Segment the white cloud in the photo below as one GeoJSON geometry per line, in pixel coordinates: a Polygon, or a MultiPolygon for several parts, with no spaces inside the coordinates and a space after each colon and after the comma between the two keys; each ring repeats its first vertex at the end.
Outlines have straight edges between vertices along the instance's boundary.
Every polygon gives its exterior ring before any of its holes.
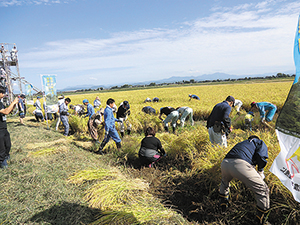
{"type": "Polygon", "coordinates": [[[66,0],[62,1],[58,0],[1,0],[0,3],[0,7],[6,7],[24,5],[32,5],[30,4],[39,5],[44,4],[48,5],[52,4],[67,3],[75,0],[66,0]]]}
{"type": "Polygon", "coordinates": [[[22,68],[52,70],[56,73],[71,74],[74,81],[82,76],[76,74],[87,74],[103,83],[140,81],[158,79],[175,75],[184,76],[191,74],[198,75],[217,72],[217,71],[240,75],[261,74],[271,72],[282,72],[293,69],[293,44],[297,20],[300,9],[300,3],[296,2],[274,1],[269,0],[256,4],[246,4],[231,8],[220,8],[207,17],[186,23],[175,29],[154,29],[115,33],[106,39],[83,39],[67,40],[46,43],[40,51],[36,49],[22,56],[22,68]]]}

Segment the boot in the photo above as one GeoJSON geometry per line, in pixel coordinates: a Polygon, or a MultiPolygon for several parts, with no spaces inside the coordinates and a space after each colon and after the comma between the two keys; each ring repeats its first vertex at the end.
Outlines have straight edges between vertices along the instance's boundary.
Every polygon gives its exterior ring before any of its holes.
{"type": "Polygon", "coordinates": [[[173,128],[173,134],[175,134],[176,127],[174,125],[173,128]]]}
{"type": "Polygon", "coordinates": [[[228,195],[224,195],[220,193],[219,196],[219,203],[221,208],[221,212],[223,213],[227,212],[226,211],[229,206],[229,199],[228,201],[229,196],[228,195]]]}
{"type": "Polygon", "coordinates": [[[2,169],[6,169],[8,167],[7,160],[8,159],[4,159],[0,164],[0,168],[2,169]]]}
{"type": "Polygon", "coordinates": [[[121,147],[121,142],[116,142],[117,149],[120,149],[121,147]]]}
{"type": "Polygon", "coordinates": [[[127,130],[127,134],[130,135],[131,131],[132,130],[127,130]]]}
{"type": "Polygon", "coordinates": [[[120,132],[122,139],[124,136],[124,132],[120,132]]]}
{"type": "Polygon", "coordinates": [[[256,206],[256,220],[257,224],[262,225],[270,225],[272,224],[267,221],[268,211],[269,211],[268,209],[266,210],[261,209],[260,207],[256,206]]]}
{"type": "Polygon", "coordinates": [[[169,130],[167,126],[163,127],[165,128],[165,132],[169,132],[169,130]]]}
{"type": "Polygon", "coordinates": [[[106,142],[102,142],[98,150],[99,151],[94,152],[97,154],[103,155],[104,154],[103,149],[106,144],[106,142]]]}

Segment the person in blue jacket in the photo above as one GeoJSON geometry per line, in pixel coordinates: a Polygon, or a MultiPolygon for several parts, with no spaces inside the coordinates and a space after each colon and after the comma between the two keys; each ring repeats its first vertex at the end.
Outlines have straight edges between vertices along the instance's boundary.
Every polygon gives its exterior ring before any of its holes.
{"type": "Polygon", "coordinates": [[[272,121],[273,118],[276,112],[277,108],[274,104],[267,102],[261,102],[255,103],[257,102],[253,102],[252,101],[251,106],[252,111],[258,110],[260,114],[261,120],[261,122],[268,122],[272,121]]]}
{"type": "Polygon", "coordinates": [[[235,178],[241,181],[249,188],[254,192],[257,204],[257,210],[256,219],[259,224],[265,224],[266,216],[270,206],[269,193],[269,189],[267,185],[264,181],[264,169],[267,163],[268,155],[268,149],[265,143],[256,136],[252,134],[248,139],[238,143],[228,152],[221,164],[222,181],[221,182],[219,192],[220,190],[220,204],[222,212],[226,211],[229,204],[228,198],[229,194],[230,181],[235,178]],[[255,168],[257,165],[257,170],[255,168]]]}
{"type": "Polygon", "coordinates": [[[189,102],[191,99],[201,100],[200,99],[197,95],[191,94],[189,94],[190,100],[189,98],[189,102]]]}
{"type": "Polygon", "coordinates": [[[95,112],[94,108],[89,102],[86,98],[85,100],[84,98],[83,103],[86,107],[87,105],[87,112],[84,113],[87,114],[83,117],[87,117],[91,118],[92,115],[96,113],[95,112]]]}
{"type": "Polygon", "coordinates": [[[88,130],[90,134],[93,139],[94,142],[99,143],[99,141],[97,139],[98,135],[95,135],[93,134],[95,130],[94,131],[93,125],[95,110],[93,106],[89,102],[86,98],[85,100],[84,98],[83,103],[86,107],[87,105],[87,112],[85,112],[86,116],[85,114],[84,119],[85,117],[89,117],[88,124],[87,122],[88,130]]]}
{"type": "Polygon", "coordinates": [[[65,103],[63,103],[59,106],[60,118],[63,124],[64,128],[64,136],[68,136],[69,132],[69,128],[68,115],[69,117],[68,106],[67,106],[71,101],[71,99],[70,98],[66,98],[64,102],[65,103]]]}
{"type": "Polygon", "coordinates": [[[105,131],[105,136],[97,152],[94,153],[102,155],[103,153],[104,155],[103,148],[109,141],[111,137],[115,142],[118,150],[119,149],[121,148],[121,140],[115,126],[115,122],[123,122],[120,120],[115,118],[113,113],[113,109],[116,107],[115,102],[115,100],[111,98],[109,98],[106,103],[107,105],[104,111],[104,115],[105,131]]]}

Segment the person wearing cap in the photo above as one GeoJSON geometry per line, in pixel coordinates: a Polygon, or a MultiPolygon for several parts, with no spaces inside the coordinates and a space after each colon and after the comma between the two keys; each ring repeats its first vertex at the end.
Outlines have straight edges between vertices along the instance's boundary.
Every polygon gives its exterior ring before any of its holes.
{"type": "Polygon", "coordinates": [[[220,195],[220,204],[222,212],[226,211],[229,206],[229,200],[228,202],[229,193],[230,181],[235,178],[242,182],[255,193],[256,203],[256,218],[257,224],[266,224],[266,217],[270,206],[269,193],[269,189],[267,185],[264,181],[265,176],[264,173],[264,169],[267,163],[268,155],[268,149],[265,143],[256,136],[252,135],[248,139],[238,143],[227,153],[224,159],[221,164],[221,168],[222,178],[219,191],[220,195]]]}
{"type": "Polygon", "coordinates": [[[146,106],[142,108],[142,112],[146,113],[147,114],[156,114],[156,110],[152,107],[150,106],[146,106]]]}
{"type": "Polygon", "coordinates": [[[241,100],[235,99],[235,101],[234,106],[237,112],[237,114],[240,114],[240,109],[243,104],[241,100]]]}
{"type": "Polygon", "coordinates": [[[64,103],[62,103],[59,107],[60,118],[63,124],[64,128],[64,136],[68,136],[69,132],[69,125],[68,118],[69,114],[67,105],[71,102],[71,99],[70,98],[66,98],[65,100],[64,98],[64,103]]]}
{"type": "Polygon", "coordinates": [[[103,148],[104,149],[105,146],[109,141],[111,137],[115,142],[118,150],[119,149],[121,148],[121,140],[115,126],[115,122],[121,122],[120,120],[115,118],[113,112],[113,108],[115,108],[115,100],[111,98],[109,98],[106,103],[107,105],[105,109],[103,114],[104,116],[105,132],[105,136],[98,150],[94,153],[102,155],[104,154],[103,148]]]}
{"type": "Polygon", "coordinates": [[[94,101],[93,104],[94,104],[94,108],[97,108],[101,106],[101,102],[99,97],[97,96],[94,101]]]}
{"type": "Polygon", "coordinates": [[[18,103],[19,117],[20,123],[24,125],[24,123],[23,119],[25,118],[26,110],[24,102],[25,97],[26,98],[24,94],[21,94],[19,99],[18,103]]]}
{"type": "MultiPolygon", "coordinates": [[[[15,98],[13,102],[6,108],[5,107],[2,102],[3,101],[0,101],[0,169],[4,169],[8,167],[7,162],[8,159],[9,161],[10,156],[11,142],[10,135],[7,129],[7,124],[6,119],[7,121],[6,115],[7,115],[12,112],[14,108],[18,103],[19,99],[15,98]]],[[[2,86],[0,86],[0,100],[4,97],[6,92],[6,88],[2,86]]]]}
{"type": "Polygon", "coordinates": [[[83,117],[87,117],[91,118],[92,115],[96,113],[95,112],[94,108],[89,102],[86,98],[85,100],[84,98],[83,103],[86,107],[87,105],[87,112],[84,113],[87,114],[83,117]]]}
{"type": "Polygon", "coordinates": [[[185,121],[188,116],[189,116],[189,120],[191,124],[192,127],[194,125],[193,114],[193,109],[189,107],[185,106],[183,107],[179,107],[175,109],[179,112],[179,115],[181,115],[180,120],[179,118],[181,127],[184,127],[185,121]]]}
{"type": "Polygon", "coordinates": [[[252,130],[252,122],[254,118],[254,113],[251,111],[249,111],[245,116],[244,121],[245,119],[245,125],[247,129],[248,127],[251,132],[252,130]]]}
{"type": "Polygon", "coordinates": [[[190,100],[189,98],[189,102],[191,99],[200,100],[200,99],[197,95],[191,94],[189,94],[190,100]]]}
{"type": "Polygon", "coordinates": [[[55,129],[58,130],[59,125],[61,121],[60,116],[60,112],[59,111],[60,105],[64,103],[64,96],[62,95],[58,97],[58,104],[57,102],[58,106],[58,115],[56,124],[55,129]]]}
{"type": "Polygon", "coordinates": [[[169,107],[164,107],[160,108],[160,110],[159,119],[163,121],[165,130],[167,132],[169,132],[168,125],[169,121],[171,124],[173,129],[173,133],[175,134],[176,124],[177,126],[177,121],[179,117],[179,113],[178,112],[175,108],[168,106],[169,107]],[[168,117],[166,117],[164,120],[162,117],[163,114],[168,117]]]}
{"type": "Polygon", "coordinates": [[[212,144],[218,144],[222,146],[227,147],[227,137],[231,131],[231,120],[229,117],[230,111],[231,113],[231,108],[234,105],[235,101],[234,97],[230,96],[228,96],[224,101],[215,105],[207,120],[207,126],[209,134],[209,138],[212,144]]]}
{"type": "Polygon", "coordinates": [[[159,98],[158,97],[154,97],[152,100],[152,102],[159,102],[159,98]]]}
{"type": "Polygon", "coordinates": [[[122,122],[118,122],[118,124],[120,128],[121,137],[124,137],[125,130],[125,126],[124,124],[126,123],[127,130],[127,134],[130,135],[132,126],[128,119],[128,117],[130,114],[130,106],[128,101],[123,101],[118,108],[117,113],[117,119],[118,119],[122,122]]]}
{"type": "Polygon", "coordinates": [[[41,105],[40,100],[41,97],[37,96],[37,99],[35,103],[34,102],[34,106],[37,108],[33,111],[33,113],[38,123],[41,120],[43,123],[44,119],[41,105]]]}
{"type": "Polygon", "coordinates": [[[261,121],[262,123],[267,122],[273,121],[272,120],[276,112],[277,108],[274,104],[267,102],[261,102],[255,103],[257,102],[253,102],[252,101],[251,106],[252,111],[256,111],[258,110],[260,114],[261,121]]]}

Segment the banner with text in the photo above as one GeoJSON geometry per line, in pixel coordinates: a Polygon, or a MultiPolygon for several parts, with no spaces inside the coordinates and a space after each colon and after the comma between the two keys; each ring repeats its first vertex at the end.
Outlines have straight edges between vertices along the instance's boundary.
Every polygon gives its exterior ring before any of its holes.
{"type": "Polygon", "coordinates": [[[280,145],[281,151],[276,158],[271,166],[270,171],[277,176],[284,185],[286,187],[290,190],[294,197],[296,201],[300,202],[300,133],[300,85],[299,81],[300,69],[300,51],[299,47],[300,37],[300,29],[299,25],[300,19],[299,15],[298,23],[294,45],[294,59],[296,70],[296,74],[295,79],[291,88],[288,96],[280,113],[276,122],[276,132],[280,145]]]}
{"type": "Polygon", "coordinates": [[[44,105],[44,109],[46,113],[56,113],[58,110],[58,106],[57,101],[58,103],[56,88],[56,75],[41,75],[45,100],[44,105]]]}

